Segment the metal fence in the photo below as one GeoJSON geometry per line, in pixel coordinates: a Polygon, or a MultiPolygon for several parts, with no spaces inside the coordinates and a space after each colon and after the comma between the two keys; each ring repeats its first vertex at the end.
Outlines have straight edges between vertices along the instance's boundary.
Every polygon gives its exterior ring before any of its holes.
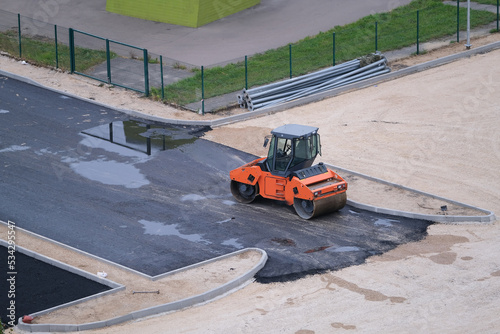
{"type": "MultiPolygon", "coordinates": [[[[109,84],[136,91],[148,96],[201,113],[210,112],[237,105],[237,95],[241,90],[300,75],[378,51],[384,52],[404,48],[415,54],[422,53],[421,43],[437,38],[444,38],[450,42],[459,41],[464,30],[467,18],[465,8],[460,8],[458,0],[456,8],[450,5],[445,14],[440,13],[439,28],[432,19],[437,7],[430,7],[394,17],[386,13],[372,15],[358,22],[355,27],[350,25],[335,28],[331,31],[265,53],[237,59],[227,62],[206,67],[200,67],[154,54],[145,49],[73,29],[59,27],[16,14],[0,10],[0,49],[20,58],[26,59],[41,65],[55,67],[109,84]]],[[[498,31],[499,18],[497,1],[496,27],[498,31]]],[[[476,17],[482,16],[477,10],[476,17]]],[[[489,13],[489,23],[493,14],[489,13]]]]}
{"type": "Polygon", "coordinates": [[[71,72],[92,78],[102,82],[129,89],[149,95],[149,68],[148,63],[149,61],[148,50],[104,38],[81,31],[69,28],[69,32],[70,56],[71,72]]]}

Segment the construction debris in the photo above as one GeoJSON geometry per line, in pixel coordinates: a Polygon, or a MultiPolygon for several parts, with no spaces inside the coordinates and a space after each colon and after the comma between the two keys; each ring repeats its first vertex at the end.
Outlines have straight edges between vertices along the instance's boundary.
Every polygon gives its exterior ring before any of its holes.
{"type": "Polygon", "coordinates": [[[242,93],[238,96],[238,102],[241,108],[246,108],[251,111],[262,108],[286,102],[346,85],[390,72],[386,59],[381,53],[375,53],[322,70],[288,80],[278,82],[250,89],[243,89],[242,93]]]}

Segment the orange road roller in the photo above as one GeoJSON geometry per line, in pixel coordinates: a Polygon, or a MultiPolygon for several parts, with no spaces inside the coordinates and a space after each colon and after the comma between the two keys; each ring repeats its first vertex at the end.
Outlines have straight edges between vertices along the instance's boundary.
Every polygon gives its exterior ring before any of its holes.
{"type": "Polygon", "coordinates": [[[296,212],[301,218],[308,219],[342,209],[346,203],[347,182],[340,176],[321,163],[312,166],[316,156],[321,153],[320,138],[317,127],[292,124],[287,124],[274,129],[269,136],[265,137],[264,148],[270,143],[267,157],[259,158],[236,169],[230,171],[231,191],[236,200],[242,203],[251,203],[258,194],[265,198],[283,201],[289,205],[293,205],[296,212]]]}

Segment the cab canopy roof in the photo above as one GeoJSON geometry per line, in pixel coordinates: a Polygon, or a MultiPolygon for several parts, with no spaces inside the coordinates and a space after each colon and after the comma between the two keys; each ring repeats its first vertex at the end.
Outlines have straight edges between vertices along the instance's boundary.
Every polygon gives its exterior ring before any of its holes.
{"type": "Polygon", "coordinates": [[[286,124],[275,129],[271,131],[272,134],[280,138],[292,139],[296,138],[307,137],[312,134],[316,134],[319,128],[315,127],[302,125],[292,124],[286,124]]]}

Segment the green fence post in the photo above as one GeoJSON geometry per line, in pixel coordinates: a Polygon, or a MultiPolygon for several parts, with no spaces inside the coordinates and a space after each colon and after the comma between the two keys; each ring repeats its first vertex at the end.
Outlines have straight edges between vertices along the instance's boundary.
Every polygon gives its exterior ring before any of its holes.
{"type": "Polygon", "coordinates": [[[58,68],[58,62],[59,64],[58,57],[58,42],[57,29],[57,25],[54,25],[54,29],[55,43],[56,64],[56,68],[58,68]]]}
{"type": "Polygon", "coordinates": [[[145,96],[148,97],[149,95],[149,80],[148,61],[148,53],[147,49],[143,49],[144,65],[144,72],[145,90],[145,96]]]}
{"type": "Polygon", "coordinates": [[[333,32],[333,51],[332,49],[333,53],[333,66],[335,66],[336,50],[336,34],[337,33],[333,32]]]}
{"type": "Polygon", "coordinates": [[[22,58],[22,50],[21,33],[21,23],[20,14],[18,14],[18,37],[19,53],[19,57],[22,58]]]}
{"type": "Polygon", "coordinates": [[[289,64],[290,80],[292,77],[292,44],[289,44],[289,64]]]}
{"type": "Polygon", "coordinates": [[[162,55],[160,55],[160,65],[161,83],[161,98],[163,102],[164,100],[164,83],[163,70],[163,66],[162,55]]]}
{"type": "Polygon", "coordinates": [[[201,76],[202,100],[201,99],[202,105],[202,115],[206,114],[205,113],[204,106],[204,68],[205,67],[201,66],[201,76]]]}
{"type": "Polygon", "coordinates": [[[110,46],[109,39],[106,39],[106,52],[107,68],[107,72],[108,84],[111,84],[111,66],[110,61],[111,63],[110,52],[110,46]]]}
{"type": "Polygon", "coordinates": [[[419,55],[419,10],[417,10],[417,50],[416,54],[419,55]]]}
{"type": "Polygon", "coordinates": [[[248,68],[247,57],[245,54],[245,89],[248,89],[248,68]]]}
{"type": "Polygon", "coordinates": [[[459,1],[461,0],[457,0],[457,43],[459,43],[459,34],[460,28],[459,24],[460,20],[459,11],[460,13],[459,8],[460,10],[459,1]]]}
{"type": "Polygon", "coordinates": [[[379,51],[378,50],[378,23],[376,20],[375,25],[375,52],[379,51]]]}
{"type": "Polygon", "coordinates": [[[69,37],[70,65],[70,72],[72,75],[75,71],[76,66],[75,65],[75,52],[74,47],[75,49],[74,42],[74,30],[71,28],[69,28],[69,37]]]}

